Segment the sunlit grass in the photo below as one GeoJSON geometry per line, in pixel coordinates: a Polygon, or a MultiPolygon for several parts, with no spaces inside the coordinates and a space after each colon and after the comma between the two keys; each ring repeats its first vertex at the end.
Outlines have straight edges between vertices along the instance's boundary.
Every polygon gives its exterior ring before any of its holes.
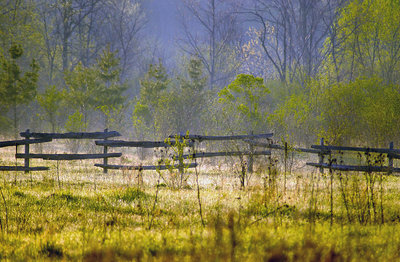
{"type": "MultiPolygon", "coordinates": [[[[137,179],[138,171],[110,171],[108,175],[93,166],[94,161],[55,162],[34,160],[32,166],[46,165],[51,167],[50,171],[29,174],[10,172],[1,172],[1,191],[4,197],[0,196],[0,216],[1,220],[0,255],[2,260],[69,260],[106,261],[122,260],[183,261],[332,261],[392,261],[400,259],[400,240],[397,233],[400,229],[399,178],[389,176],[383,180],[383,224],[380,218],[380,194],[376,195],[373,202],[377,214],[373,214],[373,207],[363,206],[364,202],[352,204],[354,209],[349,215],[344,204],[342,189],[338,174],[334,174],[332,199],[333,209],[331,214],[330,175],[321,175],[315,170],[311,170],[287,174],[286,188],[280,170],[276,175],[261,171],[253,175],[248,186],[241,190],[236,172],[222,169],[212,170],[200,167],[200,192],[204,227],[200,216],[194,170],[189,171],[187,184],[182,188],[168,188],[155,172],[143,172],[144,183],[137,179]],[[359,221],[356,212],[371,212],[365,221],[359,221]]],[[[365,197],[364,173],[345,173],[357,183],[345,190],[346,197],[350,199],[359,190],[359,197],[365,197]]],[[[13,152],[8,152],[1,158],[8,164],[14,163],[13,152]]],[[[164,171],[163,176],[168,180],[169,172],[164,171]]]]}

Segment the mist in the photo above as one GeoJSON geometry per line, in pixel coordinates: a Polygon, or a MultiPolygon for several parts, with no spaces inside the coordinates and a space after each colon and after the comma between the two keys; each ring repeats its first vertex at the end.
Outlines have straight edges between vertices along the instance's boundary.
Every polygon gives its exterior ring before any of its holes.
{"type": "Polygon", "coordinates": [[[1,48],[3,52],[1,74],[0,129],[3,136],[15,136],[24,129],[60,132],[114,129],[129,137],[155,139],[178,132],[228,134],[270,131],[294,143],[305,144],[315,142],[322,136],[332,143],[383,144],[397,139],[397,107],[384,99],[398,96],[398,53],[393,51],[400,41],[395,26],[377,26],[373,36],[368,28],[382,19],[389,25],[398,20],[396,14],[388,13],[376,2],[376,13],[362,3],[352,4],[352,1],[332,0],[319,2],[304,0],[291,1],[251,0],[246,1],[230,0],[167,0],[144,1],[140,0],[47,1],[35,0],[3,3],[1,15],[1,48]],[[357,24],[361,15],[370,18],[357,24]],[[378,119],[383,119],[384,124],[380,125],[378,119]],[[14,68],[13,74],[6,68],[14,68]]]}

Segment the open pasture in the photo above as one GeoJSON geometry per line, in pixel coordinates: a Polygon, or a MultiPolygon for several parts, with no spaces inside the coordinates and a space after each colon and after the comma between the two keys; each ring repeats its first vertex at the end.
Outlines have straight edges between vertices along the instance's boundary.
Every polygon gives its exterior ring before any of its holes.
{"type": "MultiPolygon", "coordinates": [[[[244,189],[240,187],[238,174],[235,168],[227,169],[222,168],[206,169],[200,166],[187,172],[187,181],[184,186],[176,187],[166,183],[172,181],[177,174],[166,171],[159,173],[152,171],[143,172],[143,183],[138,177],[139,171],[110,171],[105,175],[89,161],[55,162],[49,171],[25,174],[21,172],[1,172],[0,222],[1,220],[0,255],[2,260],[58,260],[119,261],[394,261],[400,259],[400,240],[398,232],[400,228],[399,178],[372,173],[355,172],[319,174],[317,169],[299,169],[287,174],[285,182],[282,169],[275,165],[260,165],[244,189]]],[[[12,152],[6,152],[3,161],[14,162],[12,152]]]]}

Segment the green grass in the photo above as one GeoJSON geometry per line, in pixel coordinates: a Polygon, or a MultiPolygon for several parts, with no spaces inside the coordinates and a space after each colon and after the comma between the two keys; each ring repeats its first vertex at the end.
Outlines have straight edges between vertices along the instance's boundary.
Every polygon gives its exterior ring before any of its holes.
{"type": "Polygon", "coordinates": [[[230,172],[201,172],[200,178],[202,211],[205,224],[203,227],[200,215],[194,173],[189,174],[189,186],[180,189],[157,186],[157,173],[144,173],[145,184],[138,186],[135,172],[112,172],[105,174],[87,164],[77,161],[75,166],[63,162],[59,167],[58,176],[54,166],[49,172],[28,174],[9,172],[0,172],[0,185],[4,200],[0,195],[0,260],[21,261],[34,260],[137,261],[393,261],[400,260],[400,224],[399,177],[390,177],[383,179],[381,192],[378,175],[375,184],[367,186],[365,173],[346,173],[346,180],[341,183],[336,173],[333,180],[333,212],[331,213],[330,177],[308,172],[288,175],[285,190],[282,175],[272,176],[262,172],[253,176],[250,185],[244,190],[240,190],[238,178],[230,172]]]}

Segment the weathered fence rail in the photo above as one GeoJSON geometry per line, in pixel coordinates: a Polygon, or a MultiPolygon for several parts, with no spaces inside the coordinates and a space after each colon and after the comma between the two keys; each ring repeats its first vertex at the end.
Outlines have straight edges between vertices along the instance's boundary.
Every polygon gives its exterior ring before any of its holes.
{"type": "Polygon", "coordinates": [[[31,139],[17,140],[0,142],[0,148],[3,147],[17,146],[21,145],[32,144],[43,143],[47,142],[51,142],[53,140],[50,138],[43,138],[39,139],[31,139]]]}
{"type": "MultiPolygon", "coordinates": [[[[154,165],[144,166],[140,165],[136,166],[128,165],[111,165],[95,164],[96,167],[98,167],[110,169],[129,170],[135,170],[139,171],[148,170],[165,170],[170,168],[175,169],[179,169],[183,167],[179,164],[171,165],[172,166],[162,165],[154,165]]],[[[190,164],[183,166],[186,168],[193,168],[197,166],[197,164],[195,163],[190,163],[190,164]]]]}
{"type": "MultiPolygon", "coordinates": [[[[132,147],[149,148],[166,147],[164,148],[170,147],[176,145],[176,141],[172,140],[168,143],[167,143],[163,141],[132,141],[112,140],[106,140],[102,141],[95,141],[95,144],[100,146],[115,147],[132,147]]],[[[191,141],[190,140],[187,144],[188,147],[191,147],[195,144],[191,141]]]]}
{"type": "Polygon", "coordinates": [[[295,147],[288,147],[286,144],[286,147],[281,145],[276,144],[266,143],[261,142],[252,140],[246,140],[244,141],[254,146],[280,150],[290,150],[296,152],[301,152],[318,154],[321,153],[321,150],[316,149],[312,149],[295,147]]]}
{"type": "Polygon", "coordinates": [[[28,168],[24,166],[0,166],[0,171],[29,171],[44,171],[49,170],[49,167],[28,167],[28,168]]]}
{"type": "MultiPolygon", "coordinates": [[[[164,141],[135,141],[113,140],[103,140],[99,141],[95,141],[96,145],[104,147],[104,152],[107,152],[107,147],[114,147],[118,148],[121,147],[144,148],[166,148],[176,146],[179,141],[173,140],[169,140],[168,142],[164,141]]],[[[106,173],[108,169],[131,170],[136,170],[140,171],[145,170],[163,170],[168,169],[167,166],[154,166],[132,165],[109,165],[106,160],[101,164],[95,164],[96,168],[97,167],[103,168],[103,172],[106,173]]],[[[182,171],[184,167],[189,168],[193,168],[198,165],[191,165],[193,164],[185,165],[181,160],[179,165],[170,166],[169,168],[178,169],[182,171]]],[[[194,147],[194,141],[188,141],[185,143],[185,147],[194,147]]]]}
{"type": "Polygon", "coordinates": [[[325,163],[319,164],[321,163],[307,163],[307,165],[318,167],[322,167],[322,168],[335,170],[342,171],[352,171],[373,172],[393,172],[398,173],[400,172],[400,168],[392,168],[385,166],[362,166],[344,165],[340,165],[325,163]]]}
{"type": "MultiPolygon", "coordinates": [[[[254,139],[267,138],[271,138],[273,135],[273,133],[269,133],[265,134],[260,134],[240,135],[218,136],[211,136],[195,135],[191,135],[179,134],[178,136],[187,138],[188,139],[192,140],[196,140],[200,142],[203,141],[216,141],[237,140],[254,139]]],[[[172,135],[168,137],[170,138],[174,138],[177,136],[173,135],[172,135]]]]}
{"type": "Polygon", "coordinates": [[[113,137],[120,136],[119,132],[105,130],[102,132],[79,132],[57,133],[39,133],[31,132],[29,129],[19,134],[26,139],[0,142],[0,147],[16,146],[16,153],[15,155],[16,159],[24,159],[24,166],[0,166],[0,171],[23,171],[27,172],[32,171],[41,171],[48,170],[48,167],[30,167],[30,159],[56,160],[54,161],[65,160],[65,161],[72,160],[99,159],[101,158],[106,159],[110,158],[121,157],[123,153],[85,154],[39,154],[31,153],[29,145],[32,144],[45,143],[53,141],[53,139],[107,139],[113,137]],[[25,146],[23,154],[18,153],[18,146],[23,145],[25,146]]]}
{"type": "Polygon", "coordinates": [[[67,161],[72,160],[80,160],[91,159],[112,158],[121,157],[123,153],[117,153],[97,154],[30,154],[26,155],[24,154],[20,154],[16,153],[16,158],[21,158],[26,159],[26,158],[30,159],[37,158],[35,159],[52,160],[63,160],[67,161]]]}
{"type": "MultiPolygon", "coordinates": [[[[266,134],[235,135],[225,136],[213,136],[191,135],[181,134],[169,136],[170,141],[130,141],[116,140],[108,141],[104,140],[100,141],[95,141],[96,145],[107,147],[127,147],[146,148],[169,147],[178,145],[176,139],[182,142],[185,138],[185,147],[194,148],[195,142],[210,141],[218,141],[237,140],[270,138],[274,135],[271,132],[266,134]]],[[[189,168],[193,168],[197,166],[196,164],[185,165],[182,160],[211,157],[232,156],[241,156],[246,155],[250,156],[263,155],[270,155],[271,151],[251,151],[216,152],[204,152],[188,154],[185,154],[181,156],[173,156],[174,159],[180,159],[180,163],[172,168],[183,169],[183,167],[189,168]]],[[[101,164],[96,164],[95,166],[103,168],[106,174],[107,169],[134,170],[155,170],[158,168],[161,170],[168,168],[160,168],[160,166],[146,166],[136,165],[132,166],[120,165],[109,165],[105,163],[101,164]]],[[[251,161],[249,161],[251,166],[251,161]]]]}
{"type": "MultiPolygon", "coordinates": [[[[269,139],[273,137],[273,133],[255,134],[251,133],[247,135],[237,135],[215,136],[193,135],[180,134],[168,136],[170,138],[183,137],[192,141],[196,141],[200,143],[204,141],[221,141],[240,140],[244,142],[249,141],[255,141],[255,139],[269,139]]],[[[253,145],[249,144],[250,146],[248,151],[242,151],[220,152],[212,152],[196,153],[184,155],[185,159],[191,158],[195,159],[200,158],[214,157],[229,156],[241,156],[248,155],[248,172],[253,172],[253,156],[266,155],[271,155],[271,151],[254,151],[253,145]]]]}
{"type": "Polygon", "coordinates": [[[324,145],[324,141],[325,140],[321,139],[321,145],[312,145],[311,148],[315,149],[320,150],[318,163],[307,163],[307,165],[321,168],[320,169],[321,174],[325,169],[341,171],[349,171],[372,172],[382,172],[390,174],[395,173],[400,173],[400,168],[395,168],[393,164],[393,159],[400,159],[400,149],[394,149],[394,145],[393,142],[390,143],[389,148],[381,148],[359,147],[333,146],[324,145]],[[373,153],[385,155],[387,156],[383,157],[388,159],[388,165],[386,166],[383,165],[383,159],[380,160],[380,165],[375,165],[379,163],[377,163],[366,165],[351,165],[337,164],[337,159],[331,157],[332,151],[337,152],[360,152],[365,153],[367,157],[371,157],[367,154],[373,153]],[[324,163],[325,155],[329,155],[328,163],[324,163]]]}
{"type": "Polygon", "coordinates": [[[6,141],[0,142],[0,148],[16,146],[16,159],[24,159],[24,166],[0,166],[0,171],[39,171],[48,170],[48,167],[34,167],[30,166],[30,159],[38,159],[58,161],[80,160],[91,159],[103,159],[103,164],[98,163],[94,166],[102,168],[105,174],[108,169],[131,170],[162,170],[174,168],[174,169],[193,168],[197,166],[197,163],[184,164],[183,160],[216,157],[239,156],[248,156],[248,170],[252,171],[253,156],[271,155],[271,150],[284,150],[286,159],[288,152],[302,152],[306,153],[317,154],[319,158],[318,163],[307,163],[307,165],[320,168],[320,172],[324,172],[324,169],[346,171],[379,172],[384,172],[389,174],[396,173],[400,173],[400,168],[394,167],[393,159],[400,159],[400,149],[394,149],[393,143],[390,143],[389,148],[377,148],[359,147],[337,146],[325,145],[322,138],[320,145],[312,145],[311,148],[289,147],[287,143],[283,145],[273,144],[271,139],[273,135],[272,133],[259,134],[216,136],[190,135],[181,134],[169,136],[169,141],[141,141],[107,140],[110,138],[117,137],[121,134],[116,131],[108,131],[107,129],[102,132],[80,132],[58,133],[35,133],[28,130],[19,134],[25,139],[6,141]],[[171,165],[122,165],[108,164],[109,158],[118,158],[122,156],[122,153],[112,153],[108,152],[108,148],[134,147],[132,148],[166,148],[180,145],[185,138],[186,140],[184,146],[188,148],[194,149],[196,144],[205,141],[226,141],[239,140],[249,144],[249,149],[241,151],[205,152],[197,152],[193,150],[188,153],[178,156],[171,156],[175,160],[179,159],[179,163],[171,165]],[[95,144],[103,147],[103,153],[93,154],[75,154],[71,153],[65,154],[38,154],[30,152],[30,145],[50,142],[59,139],[103,139],[101,140],[96,140],[95,144]],[[336,152],[356,152],[382,154],[387,161],[387,165],[382,163],[379,165],[355,165],[337,164],[337,161],[332,161],[332,155],[336,152]],[[24,146],[24,153],[18,153],[18,146],[24,146]],[[262,150],[258,151],[253,149],[259,147],[270,150],[262,150]],[[268,142],[258,141],[266,138],[268,142]],[[328,158],[328,163],[323,162],[328,158]]]}
{"type": "Polygon", "coordinates": [[[109,131],[105,130],[104,132],[79,132],[57,133],[38,133],[32,132],[32,133],[28,130],[19,134],[23,137],[26,137],[54,139],[103,139],[121,136],[119,132],[115,131],[109,131]]]}
{"type": "Polygon", "coordinates": [[[231,152],[201,152],[190,154],[186,154],[182,156],[184,159],[188,159],[193,158],[193,159],[200,158],[217,157],[226,156],[231,156],[250,155],[271,155],[271,151],[257,151],[253,152],[247,151],[233,151],[231,152]]]}

